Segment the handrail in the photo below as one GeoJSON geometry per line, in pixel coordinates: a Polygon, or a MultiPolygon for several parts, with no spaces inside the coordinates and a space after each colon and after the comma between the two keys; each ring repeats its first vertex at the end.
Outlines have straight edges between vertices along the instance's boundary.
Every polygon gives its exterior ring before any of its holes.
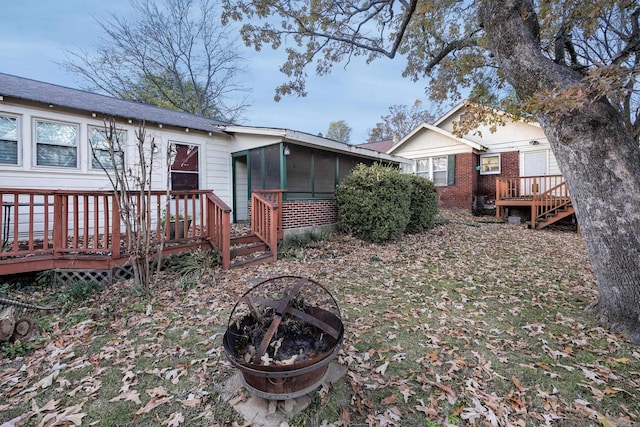
{"type": "Polygon", "coordinates": [[[208,214],[207,221],[207,231],[212,245],[220,252],[223,269],[229,269],[231,257],[230,252],[230,240],[231,228],[230,224],[231,208],[227,205],[216,195],[212,192],[207,194],[207,210],[208,214]]]}
{"type": "Polygon", "coordinates": [[[277,244],[279,236],[279,226],[281,228],[281,209],[282,191],[278,192],[274,191],[252,191],[251,214],[251,229],[254,234],[269,246],[273,261],[277,260],[277,244]]]}
{"type": "Polygon", "coordinates": [[[271,203],[281,208],[276,211],[276,222],[277,234],[279,239],[283,238],[283,227],[282,223],[283,211],[283,195],[287,190],[254,190],[252,192],[260,195],[271,203]]]}
{"type": "Polygon", "coordinates": [[[534,200],[535,214],[536,212],[535,221],[537,222],[539,218],[542,218],[564,206],[571,204],[571,200],[569,195],[568,188],[565,181],[564,181],[559,184],[549,189],[545,192],[535,197],[534,200]]]}

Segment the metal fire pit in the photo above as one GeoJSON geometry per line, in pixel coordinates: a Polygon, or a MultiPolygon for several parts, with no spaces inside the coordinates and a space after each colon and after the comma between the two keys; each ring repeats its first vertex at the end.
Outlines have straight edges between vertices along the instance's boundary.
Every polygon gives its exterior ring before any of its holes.
{"type": "Polygon", "coordinates": [[[229,319],[223,342],[225,353],[230,362],[240,370],[242,383],[249,392],[257,396],[273,400],[284,400],[297,398],[313,391],[322,384],[330,362],[338,353],[343,343],[344,329],[337,303],[331,294],[321,285],[312,279],[295,276],[280,276],[263,281],[244,294],[235,305],[229,319]]]}

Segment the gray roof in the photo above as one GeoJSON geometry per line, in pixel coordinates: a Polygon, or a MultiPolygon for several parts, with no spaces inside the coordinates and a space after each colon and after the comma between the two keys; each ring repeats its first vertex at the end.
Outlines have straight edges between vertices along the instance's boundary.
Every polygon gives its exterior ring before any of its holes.
{"type": "Polygon", "coordinates": [[[216,127],[222,125],[229,125],[229,123],[203,117],[197,115],[163,108],[89,92],[0,73],[0,95],[12,97],[86,111],[108,116],[135,120],[193,129],[216,133],[224,133],[216,127]]]}

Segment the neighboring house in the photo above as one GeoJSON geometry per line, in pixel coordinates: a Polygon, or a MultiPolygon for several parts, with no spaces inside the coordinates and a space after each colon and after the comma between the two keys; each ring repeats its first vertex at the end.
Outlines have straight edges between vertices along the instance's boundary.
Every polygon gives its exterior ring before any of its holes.
{"type": "MultiPolygon", "coordinates": [[[[125,165],[136,167],[136,134],[143,122],[147,140],[153,139],[157,147],[156,172],[152,180],[154,190],[210,190],[232,209],[232,219],[239,222],[248,220],[252,190],[281,190],[283,201],[281,209],[283,234],[336,224],[337,218],[334,189],[357,163],[383,162],[395,165],[410,164],[410,160],[376,151],[340,143],[302,132],[281,129],[240,126],[199,116],[45,83],[0,73],[0,195],[5,208],[1,212],[3,244],[17,231],[33,234],[38,224],[30,225],[31,230],[15,226],[16,220],[8,227],[16,197],[7,191],[20,189],[104,191],[112,189],[109,180],[92,153],[91,144],[100,159],[105,157],[105,122],[114,119],[120,137],[127,141],[127,148],[120,154],[125,165]],[[175,148],[176,157],[170,167],[165,167],[168,146],[175,148]]],[[[45,203],[32,203],[31,210],[42,210],[45,203]]],[[[27,195],[21,194],[20,204],[27,195]]]]}
{"type": "MultiPolygon", "coordinates": [[[[432,125],[423,123],[387,151],[387,153],[415,160],[412,172],[430,178],[437,186],[441,207],[480,211],[497,207],[499,216],[503,216],[507,206],[514,210],[521,208],[531,209],[533,217],[550,216],[548,212],[534,212],[531,204],[547,191],[553,189],[553,195],[566,190],[557,188],[563,181],[558,165],[543,131],[537,123],[505,119],[505,126],[499,126],[492,132],[488,126],[478,126],[473,132],[460,137],[454,135],[454,124],[466,111],[466,103],[461,103],[432,125]]],[[[547,220],[538,218],[537,222],[547,220]]]]}

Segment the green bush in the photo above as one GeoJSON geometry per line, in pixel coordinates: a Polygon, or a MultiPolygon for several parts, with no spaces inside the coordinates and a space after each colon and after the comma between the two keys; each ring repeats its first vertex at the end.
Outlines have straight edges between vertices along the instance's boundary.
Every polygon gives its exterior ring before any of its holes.
{"type": "Polygon", "coordinates": [[[396,238],[404,233],[411,216],[411,182],[395,168],[379,165],[367,166],[360,164],[352,172],[336,189],[336,197],[338,208],[338,220],[340,229],[364,240],[375,242],[385,242],[396,238]]]}
{"type": "Polygon", "coordinates": [[[435,219],[437,214],[438,200],[436,187],[432,181],[423,177],[415,175],[404,175],[410,180],[412,185],[411,192],[411,217],[406,229],[407,233],[419,233],[426,229],[433,227],[435,224],[435,219]]]}

